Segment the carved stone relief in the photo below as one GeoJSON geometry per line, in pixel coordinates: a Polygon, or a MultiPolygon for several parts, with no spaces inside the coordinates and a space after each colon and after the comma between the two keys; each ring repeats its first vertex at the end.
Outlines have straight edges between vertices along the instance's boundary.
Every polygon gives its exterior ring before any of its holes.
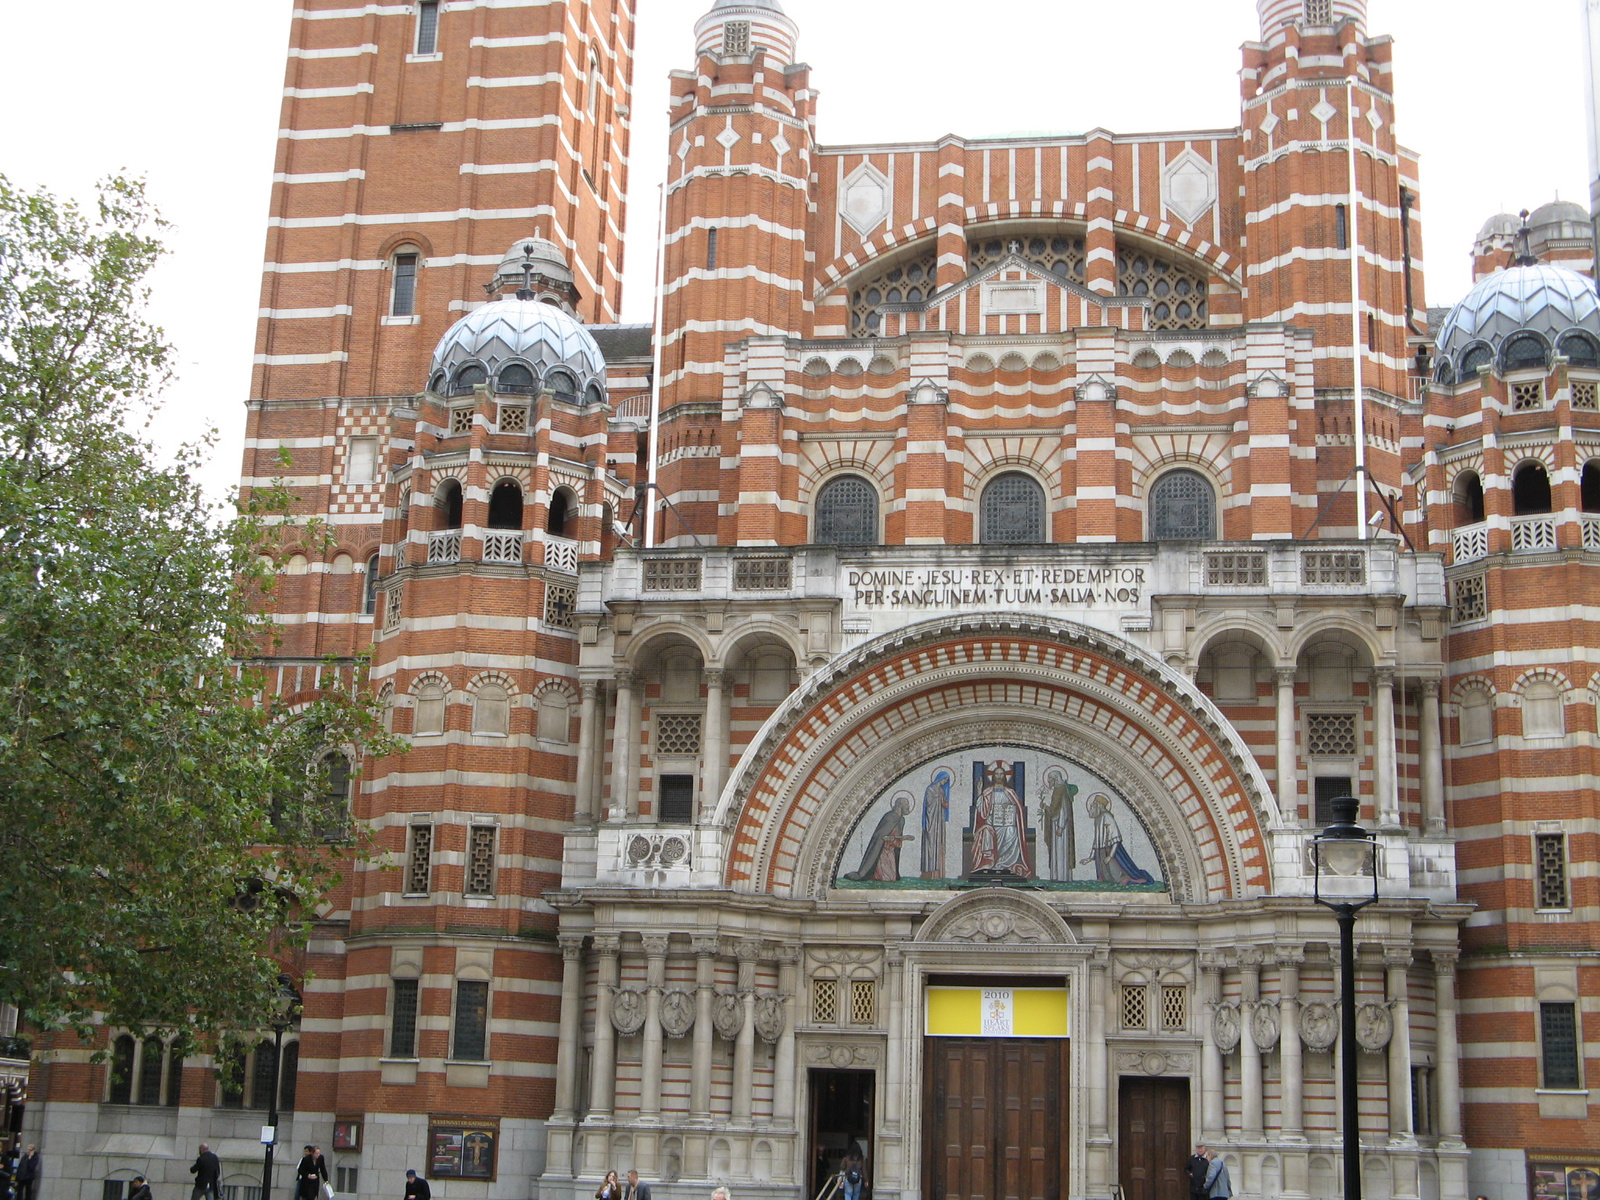
{"type": "Polygon", "coordinates": [[[1241,1017],[1238,1004],[1234,1002],[1218,1005],[1213,1018],[1214,1039],[1220,1051],[1224,1054],[1232,1053],[1239,1045],[1241,1037],[1241,1017]]]}
{"type": "Polygon", "coordinates": [[[1277,1045],[1281,1031],[1279,1008],[1275,1002],[1259,1002],[1254,1006],[1251,1029],[1257,1047],[1263,1051],[1268,1051],[1277,1045]]]}
{"type": "Polygon", "coordinates": [[[612,1023],[617,1032],[623,1036],[631,1036],[638,1033],[643,1027],[646,1016],[646,998],[640,990],[619,988],[614,991],[611,1010],[612,1023]]]}
{"type": "Polygon", "coordinates": [[[1338,1030],[1338,1017],[1333,1005],[1323,1002],[1311,1002],[1303,1006],[1301,1012],[1301,1037],[1305,1046],[1314,1051],[1324,1051],[1332,1047],[1337,1038],[1338,1030]]]}
{"type": "Polygon", "coordinates": [[[945,929],[942,940],[972,944],[1046,944],[1052,940],[1046,930],[1036,921],[1025,915],[991,910],[969,914],[959,918],[945,929]]]}
{"type": "Polygon", "coordinates": [[[1187,1074],[1193,1070],[1193,1056],[1190,1054],[1151,1050],[1147,1051],[1119,1051],[1115,1065],[1120,1073],[1139,1072],[1152,1076],[1187,1074]]]}
{"type": "Polygon", "coordinates": [[[786,1023],[786,1016],[783,997],[775,993],[764,993],[756,997],[754,1005],[754,1020],[756,1033],[767,1043],[775,1044],[783,1034],[786,1023]]]}
{"type": "Polygon", "coordinates": [[[1387,1046],[1393,1033],[1393,1018],[1386,1004],[1368,1003],[1360,1006],[1356,1014],[1356,1041],[1365,1051],[1376,1052],[1387,1046]]]}
{"type": "Polygon", "coordinates": [[[713,1003],[713,1023],[716,1033],[725,1040],[734,1040],[738,1035],[744,1023],[743,1003],[737,993],[723,991],[716,994],[713,1003]]]}
{"type": "Polygon", "coordinates": [[[814,1044],[806,1045],[804,1058],[807,1065],[818,1066],[831,1065],[838,1068],[857,1066],[869,1067],[878,1065],[881,1056],[878,1047],[843,1044],[814,1044]]]}
{"type": "Polygon", "coordinates": [[[695,999],[689,992],[679,989],[665,991],[662,998],[661,1013],[661,1023],[663,1031],[669,1038],[682,1038],[692,1030],[695,1022],[695,999]]]}

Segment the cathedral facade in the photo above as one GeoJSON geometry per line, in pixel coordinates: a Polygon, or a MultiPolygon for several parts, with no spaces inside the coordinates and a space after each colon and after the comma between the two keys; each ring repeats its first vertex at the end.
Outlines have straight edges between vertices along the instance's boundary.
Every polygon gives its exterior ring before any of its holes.
{"type": "Polygon", "coordinates": [[[304,1015],[277,1067],[264,1041],[226,1094],[210,1065],[106,1032],[120,1074],[59,1043],[35,1066],[26,1117],[82,1200],[117,1200],[133,1172],[178,1185],[198,1139],[219,1147],[232,1200],[260,1200],[256,1131],[276,1079],[289,1145],[322,1144],[343,1191],[397,1196],[412,1166],[449,1200],[583,1200],[609,1170],[636,1168],[664,1196],[813,1197],[855,1152],[876,1197],[1171,1198],[1195,1141],[1217,1147],[1243,1197],[1336,1197],[1341,1149],[1337,926],[1315,899],[1311,841],[1348,794],[1380,844],[1376,903],[1357,924],[1358,1079],[1365,1192],[1373,1200],[1583,1196],[1600,1175],[1600,1125],[1590,1115],[1584,1025],[1600,980],[1593,591],[1600,571],[1600,315],[1579,211],[1490,220],[1474,249],[1480,280],[1448,313],[1426,307],[1418,157],[1396,142],[1391,42],[1369,30],[1366,0],[1257,0],[1236,128],[837,146],[824,142],[797,19],[775,0],[715,0],[673,76],[658,323],[618,325],[634,16],[626,0],[430,0],[353,8],[306,0],[294,23],[243,484],[282,478],[339,544],[321,557],[284,547],[270,688],[285,706],[305,702],[327,655],[369,670],[405,752],[352,765],[351,810],[385,852],[352,865],[302,964],[304,1015]]]}

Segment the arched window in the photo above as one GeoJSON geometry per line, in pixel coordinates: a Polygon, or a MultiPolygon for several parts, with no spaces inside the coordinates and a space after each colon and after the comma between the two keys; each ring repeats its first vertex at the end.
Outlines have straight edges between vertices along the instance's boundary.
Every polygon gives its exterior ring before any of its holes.
{"type": "Polygon", "coordinates": [[[136,1103],[146,1106],[159,1106],[162,1101],[162,1073],[165,1056],[165,1047],[159,1039],[147,1037],[142,1044],[140,1055],[140,1069],[136,1103]]]}
{"type": "Polygon", "coordinates": [[[513,362],[500,370],[497,382],[497,391],[510,394],[531,394],[535,389],[535,380],[532,370],[525,365],[513,362]]]}
{"type": "Polygon", "coordinates": [[[540,739],[565,744],[569,741],[570,725],[570,709],[568,696],[558,688],[547,688],[540,698],[538,714],[537,735],[540,739]]]}
{"type": "Polygon", "coordinates": [[[1544,368],[1548,366],[1548,349],[1542,338],[1533,333],[1523,333],[1510,338],[1502,348],[1501,359],[1503,370],[1511,371],[1544,368]]]}
{"type": "Polygon", "coordinates": [[[373,616],[376,612],[379,580],[379,556],[375,554],[370,557],[367,562],[363,598],[363,615],[373,616]]]}
{"type": "Polygon", "coordinates": [[[1587,513],[1600,513],[1600,461],[1591,461],[1584,465],[1581,477],[1581,510],[1587,513]]]}
{"type": "Polygon", "coordinates": [[[1491,700],[1486,692],[1475,688],[1467,693],[1462,701],[1460,711],[1460,736],[1462,745],[1480,745],[1490,742],[1493,737],[1493,720],[1491,700]]]}
{"type": "Polygon", "coordinates": [[[412,733],[417,736],[440,735],[445,731],[446,707],[446,688],[439,680],[428,680],[416,693],[412,733]]]}
{"type": "Polygon", "coordinates": [[[341,839],[347,835],[351,818],[352,770],[350,760],[341,751],[334,751],[324,757],[320,765],[322,788],[314,816],[319,835],[328,840],[341,839]]]}
{"type": "Polygon", "coordinates": [[[591,383],[585,391],[584,398],[585,405],[598,405],[602,403],[604,399],[604,394],[599,385],[595,383],[591,383]]]}
{"type": "Polygon", "coordinates": [[[523,499],[521,486],[513,480],[501,480],[494,488],[490,498],[488,524],[490,529],[521,530],[523,517],[523,499]]]}
{"type": "Polygon", "coordinates": [[[450,392],[454,396],[467,395],[471,394],[475,386],[487,383],[487,373],[481,365],[469,364],[457,370],[450,392]]]}
{"type": "Polygon", "coordinates": [[[1457,523],[1461,525],[1468,525],[1482,522],[1485,518],[1484,494],[1481,480],[1475,471],[1464,471],[1456,477],[1453,489],[1457,523]]]}
{"type": "MultiPolygon", "coordinates": [[[[298,1041],[290,1041],[283,1046],[282,1057],[279,1073],[279,1098],[278,1107],[284,1112],[289,1113],[295,1110],[296,1103],[298,1060],[298,1041]]],[[[262,1106],[259,1099],[258,1106],[262,1106]]]]}
{"type": "Polygon", "coordinates": [[[473,721],[473,732],[480,735],[503,736],[509,734],[510,706],[509,696],[503,685],[491,682],[480,686],[474,698],[473,721]]]}
{"type": "Polygon", "coordinates": [[[575,516],[576,498],[570,490],[565,488],[557,488],[551,499],[547,524],[547,530],[550,534],[560,537],[570,537],[569,528],[572,524],[575,516]]]}
{"type": "Polygon", "coordinates": [[[273,1041],[264,1038],[255,1047],[251,1077],[251,1107],[267,1108],[267,1100],[271,1095],[274,1082],[276,1052],[273,1041]]]}
{"type": "Polygon", "coordinates": [[[444,395],[447,381],[446,375],[442,370],[432,375],[428,384],[429,390],[438,395],[444,395]]]}
{"type": "Polygon", "coordinates": [[[184,1057],[175,1044],[169,1052],[164,1103],[166,1107],[175,1108],[180,1107],[182,1088],[184,1057]]]}
{"type": "Polygon", "coordinates": [[[131,1103],[136,1053],[136,1041],[131,1035],[122,1034],[113,1041],[109,1069],[110,1078],[107,1098],[109,1103],[126,1105],[131,1103]]]}
{"type": "Polygon", "coordinates": [[[820,490],[816,498],[813,541],[819,545],[879,545],[878,492],[865,478],[853,475],[844,475],[830,480],[820,490]]]}
{"type": "Polygon", "coordinates": [[[990,481],[980,497],[980,542],[984,544],[1034,544],[1046,542],[1044,489],[1030,476],[1021,472],[1007,472],[990,481]]]}
{"type": "Polygon", "coordinates": [[[1560,353],[1567,358],[1570,366],[1582,368],[1600,368],[1600,342],[1588,333],[1576,331],[1568,333],[1561,338],[1559,344],[1560,353]]]}
{"type": "Polygon", "coordinates": [[[463,515],[463,495],[460,483],[454,479],[447,479],[439,487],[435,495],[436,522],[438,530],[452,530],[461,528],[463,515]]]}
{"type": "Polygon", "coordinates": [[[414,249],[408,248],[392,256],[391,316],[408,317],[416,314],[416,290],[420,256],[414,249]]]}
{"type": "Polygon", "coordinates": [[[1565,735],[1564,710],[1560,689],[1554,682],[1547,680],[1537,680],[1526,687],[1523,696],[1523,737],[1528,738],[1559,738],[1565,735]]]}
{"type": "Polygon", "coordinates": [[[1485,343],[1477,343],[1468,347],[1464,353],[1457,371],[1457,382],[1468,383],[1477,379],[1480,369],[1490,363],[1493,356],[1492,349],[1485,343]]]}
{"type": "Polygon", "coordinates": [[[1197,471],[1181,469],[1164,473],[1151,488],[1149,507],[1150,537],[1156,541],[1179,540],[1210,540],[1216,537],[1215,495],[1209,481],[1197,471]]]}
{"type": "Polygon", "coordinates": [[[547,386],[557,399],[570,403],[577,403],[578,389],[577,381],[570,372],[561,369],[557,369],[550,372],[546,380],[547,386]]]}
{"type": "Polygon", "coordinates": [[[1515,515],[1530,515],[1551,513],[1552,509],[1552,498],[1549,477],[1542,463],[1529,461],[1517,467],[1512,477],[1513,507],[1515,515]]]}

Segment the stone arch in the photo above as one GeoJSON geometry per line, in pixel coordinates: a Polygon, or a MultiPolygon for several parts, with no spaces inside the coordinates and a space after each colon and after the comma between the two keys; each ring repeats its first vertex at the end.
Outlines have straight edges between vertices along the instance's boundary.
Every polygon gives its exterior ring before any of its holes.
{"type": "Polygon", "coordinates": [[[805,647],[797,627],[787,622],[765,615],[753,615],[740,621],[726,632],[718,645],[716,655],[706,663],[710,669],[734,669],[752,654],[758,654],[765,650],[785,649],[792,658],[796,668],[806,660],[805,647]]]}
{"type": "Polygon", "coordinates": [[[1209,622],[1202,621],[1195,629],[1192,643],[1197,661],[1216,646],[1226,642],[1243,642],[1251,644],[1266,658],[1271,666],[1287,665],[1292,662],[1288,650],[1276,625],[1261,614],[1239,612],[1214,615],[1209,622]]]}
{"type": "Polygon", "coordinates": [[[919,930],[915,940],[922,943],[956,942],[971,944],[1015,944],[1019,943],[1077,945],[1078,940],[1067,923],[1054,908],[1037,896],[1004,888],[982,888],[959,895],[937,908],[919,930]]]}
{"type": "Polygon", "coordinates": [[[1320,641],[1344,641],[1363,654],[1365,661],[1359,665],[1369,668],[1383,662],[1385,656],[1382,647],[1373,636],[1370,629],[1353,616],[1338,612],[1330,612],[1315,617],[1296,630],[1288,648],[1290,657],[1297,662],[1308,649],[1320,641]]]}
{"type": "Polygon", "coordinates": [[[711,663],[715,657],[715,648],[703,630],[684,620],[667,619],[653,622],[641,630],[631,639],[624,661],[629,668],[640,669],[650,665],[663,649],[669,649],[673,639],[688,643],[698,652],[703,665],[711,663]]]}

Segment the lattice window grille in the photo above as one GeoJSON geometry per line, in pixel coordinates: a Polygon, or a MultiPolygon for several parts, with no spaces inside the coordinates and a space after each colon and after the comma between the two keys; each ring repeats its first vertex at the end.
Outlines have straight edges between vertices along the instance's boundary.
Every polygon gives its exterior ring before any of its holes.
{"type": "Polygon", "coordinates": [[[701,559],[686,557],[679,558],[645,559],[643,574],[643,588],[647,591],[698,591],[701,585],[701,559]]]}
{"type": "Polygon", "coordinates": [[[751,53],[751,23],[747,21],[728,21],[724,27],[723,55],[747,55],[751,53]]]}
{"type": "Polygon", "coordinates": [[[843,476],[826,483],[818,494],[816,502],[814,542],[823,545],[876,545],[878,541],[878,494],[869,482],[857,476],[843,476]]]}
{"type": "Polygon", "coordinates": [[[850,294],[850,331],[852,337],[869,337],[878,333],[882,325],[882,305],[920,304],[929,298],[936,289],[936,256],[931,252],[926,255],[897,265],[857,286],[850,294]]]}
{"type": "Polygon", "coordinates": [[[544,621],[547,627],[562,630],[571,630],[575,628],[575,616],[577,597],[577,590],[575,586],[562,584],[546,584],[544,621]]]}
{"type": "Polygon", "coordinates": [[[1357,739],[1356,716],[1352,713],[1307,712],[1305,716],[1308,754],[1313,757],[1332,757],[1347,758],[1354,757],[1357,751],[1357,739]]]}
{"type": "Polygon", "coordinates": [[[1568,1003],[1541,1003],[1541,1033],[1545,1088],[1556,1090],[1577,1090],[1581,1085],[1577,1033],[1576,1004],[1568,1003]]]}
{"type": "Polygon", "coordinates": [[[876,1021],[876,1008],[877,988],[876,981],[870,980],[852,980],[850,986],[850,1023],[854,1025],[873,1025],[876,1021]]]}
{"type": "Polygon", "coordinates": [[[1031,544],[1045,542],[1045,500],[1043,490],[1035,480],[1024,474],[1013,472],[998,476],[985,487],[980,499],[980,541],[985,544],[1031,544]]]}
{"type": "Polygon", "coordinates": [[[1086,248],[1082,238],[1032,236],[1024,241],[1013,239],[972,240],[968,247],[968,271],[975,274],[1002,260],[1010,253],[1013,244],[1025,259],[1061,280],[1084,284],[1086,280],[1086,248]]]}
{"type": "Polygon", "coordinates": [[[1188,991],[1184,985],[1163,985],[1161,995],[1162,1002],[1161,1021],[1163,1030],[1171,1032],[1183,1032],[1187,1027],[1187,1001],[1188,991]]]}
{"type": "Polygon", "coordinates": [[[1148,1005],[1146,988],[1142,985],[1128,984],[1121,987],[1121,1024],[1124,1029],[1145,1029],[1148,1021],[1148,1005]]]}
{"type": "Polygon", "coordinates": [[[1118,251],[1118,295],[1150,298],[1153,302],[1147,320],[1147,328],[1154,330],[1205,329],[1208,324],[1208,281],[1204,275],[1183,266],[1154,257],[1142,251],[1129,249],[1118,251]]]}
{"type": "Polygon", "coordinates": [[[1302,583],[1306,585],[1360,585],[1366,582],[1365,553],[1361,551],[1307,551],[1301,555],[1302,583]]]}
{"type": "Polygon", "coordinates": [[[546,533],[544,550],[545,566],[551,570],[575,576],[578,572],[578,555],[579,543],[575,540],[546,533]]]}
{"type": "Polygon", "coordinates": [[[462,536],[459,531],[445,531],[431,534],[429,542],[428,561],[430,565],[457,563],[461,555],[462,536]]]}
{"type": "Polygon", "coordinates": [[[450,409],[450,436],[456,436],[471,433],[473,423],[474,409],[470,407],[459,407],[450,409]]]}
{"type": "Polygon", "coordinates": [[[1514,521],[1511,528],[1512,538],[1512,550],[1520,552],[1533,552],[1557,549],[1556,527],[1553,519],[1541,517],[1534,519],[1523,519],[1514,521]]]}
{"type": "Polygon", "coordinates": [[[1534,411],[1543,409],[1545,398],[1543,381],[1513,383],[1510,388],[1511,398],[1512,411],[1534,411]]]}
{"type": "Polygon", "coordinates": [[[402,608],[403,594],[402,585],[396,585],[388,591],[384,617],[384,629],[386,633],[393,633],[400,628],[402,617],[402,608]]]}
{"type": "Polygon", "coordinates": [[[1589,551],[1600,551],[1600,517],[1584,517],[1581,521],[1583,548],[1589,551]]]}
{"type": "Polygon", "coordinates": [[[1537,893],[1537,907],[1542,910],[1563,910],[1569,907],[1565,836],[1561,833],[1542,833],[1535,835],[1535,873],[1537,893]]]}
{"type": "Polygon", "coordinates": [[[1488,614],[1487,592],[1485,578],[1480,576],[1455,580],[1452,586],[1452,619],[1457,625],[1485,619],[1488,614]]]}
{"type": "Polygon", "coordinates": [[[1453,561],[1458,564],[1472,561],[1488,556],[1488,526],[1480,524],[1455,531],[1453,535],[1453,561]]]}
{"type": "Polygon", "coordinates": [[[1332,0],[1305,0],[1304,7],[1304,19],[1306,24],[1313,26],[1330,26],[1333,22],[1332,0]]]}
{"type": "Polygon", "coordinates": [[[1572,382],[1571,389],[1571,408],[1576,411],[1600,411],[1600,384],[1590,381],[1572,382]]]}
{"type": "Polygon", "coordinates": [[[499,409],[499,432],[507,434],[518,434],[527,432],[528,426],[528,408],[524,406],[501,405],[499,409]]]}
{"type": "Polygon", "coordinates": [[[433,828],[429,825],[416,825],[411,827],[411,845],[407,863],[405,890],[407,894],[420,895],[431,892],[431,879],[433,828]]]}
{"type": "Polygon", "coordinates": [[[1153,486],[1149,502],[1152,540],[1209,540],[1215,536],[1215,495],[1208,481],[1196,471],[1176,470],[1163,475],[1153,486]]]}
{"type": "Polygon", "coordinates": [[[1207,587],[1264,587],[1267,582],[1267,557],[1264,553],[1244,552],[1240,553],[1215,553],[1205,555],[1206,583],[1207,587]]]}
{"type": "Polygon", "coordinates": [[[832,979],[818,978],[813,980],[812,989],[811,1019],[814,1025],[829,1025],[836,1024],[838,1019],[838,981],[832,979]]]}
{"type": "Polygon", "coordinates": [[[792,562],[788,558],[766,557],[749,557],[736,560],[734,586],[735,590],[787,590],[793,586],[792,562]]]}
{"type": "Polygon", "coordinates": [[[514,564],[522,562],[523,536],[521,532],[508,532],[494,533],[485,533],[483,558],[485,562],[514,564]]]}
{"type": "Polygon", "coordinates": [[[494,894],[494,875],[497,829],[492,826],[474,826],[470,829],[466,870],[465,894],[471,896],[490,896],[494,894]]]}
{"type": "Polygon", "coordinates": [[[656,751],[659,755],[672,756],[690,756],[699,754],[702,740],[702,713],[660,713],[656,720],[656,751]]]}

